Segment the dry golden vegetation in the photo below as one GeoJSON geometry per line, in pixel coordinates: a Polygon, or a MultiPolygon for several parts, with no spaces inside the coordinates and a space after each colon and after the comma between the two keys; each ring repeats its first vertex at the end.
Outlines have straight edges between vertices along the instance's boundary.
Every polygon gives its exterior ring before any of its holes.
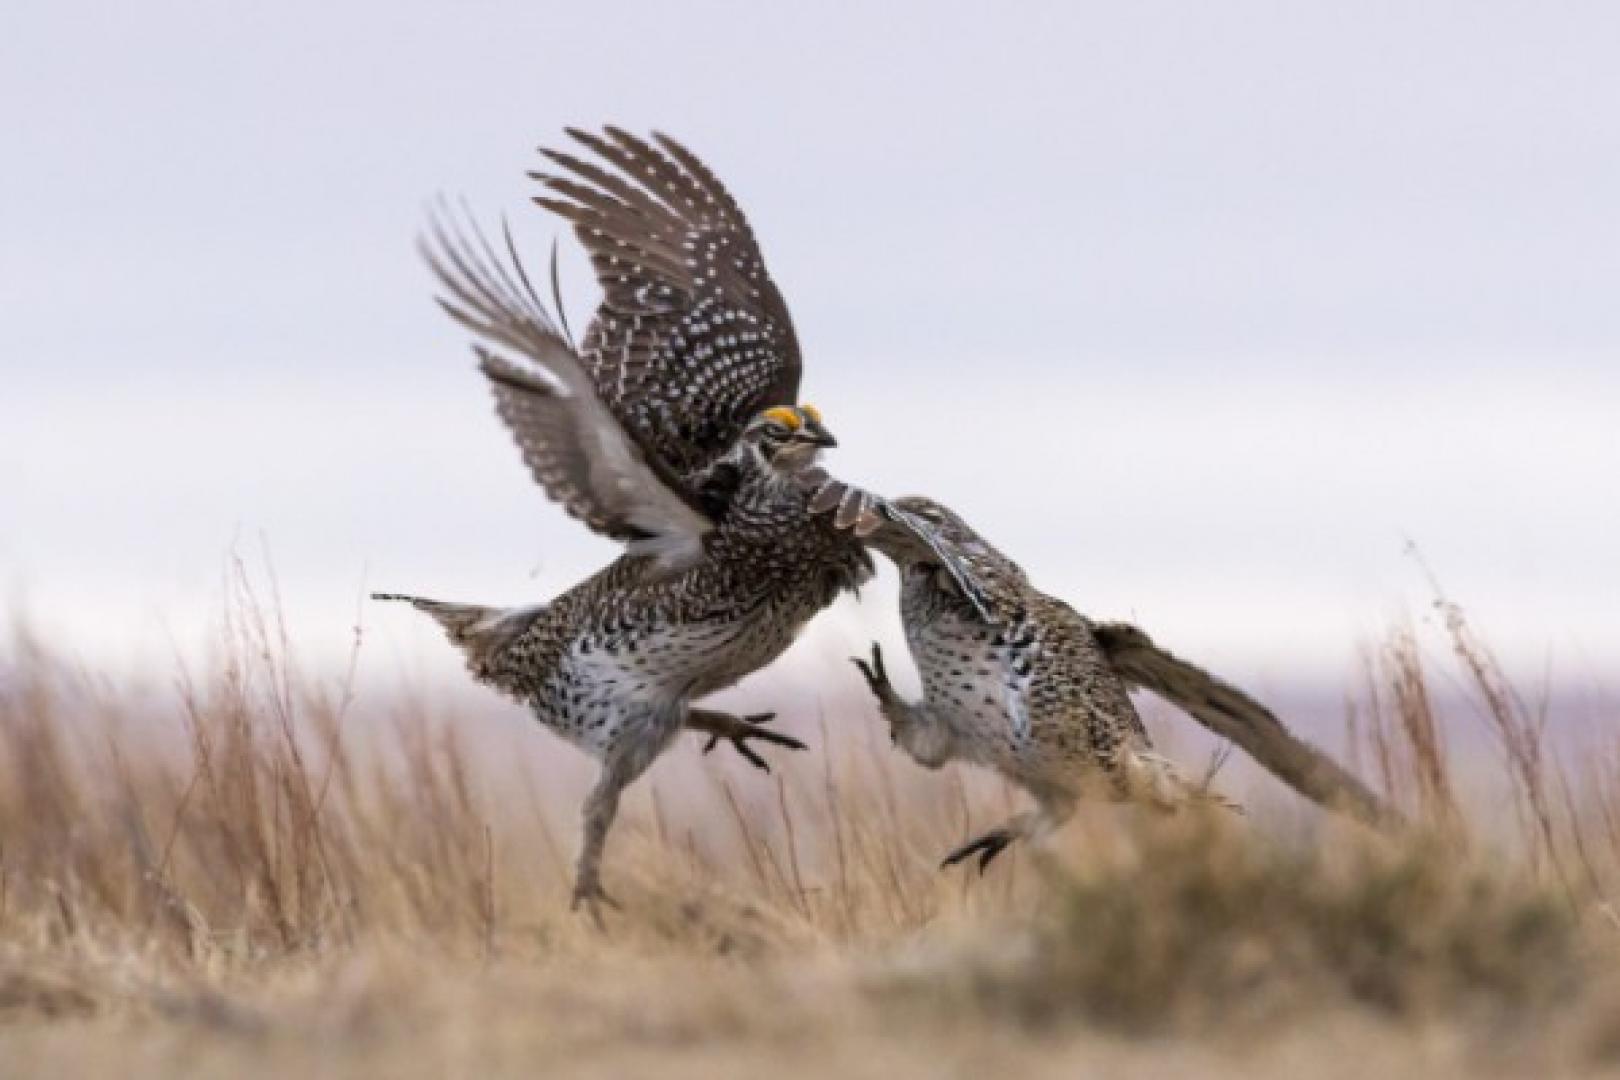
{"type": "Polygon", "coordinates": [[[245,593],[234,606],[216,663],[157,689],[110,683],[64,662],[19,630],[0,655],[0,1073],[501,1075],[549,1070],[611,1075],[1031,1073],[1315,1075],[1583,1071],[1620,1059],[1620,998],[1609,988],[1620,932],[1609,898],[1620,884],[1620,758],[1602,716],[1558,717],[1514,687],[1455,607],[1441,605],[1432,628],[1402,627],[1371,652],[1338,749],[1417,823],[1408,834],[1384,838],[1299,805],[1240,818],[1217,811],[1166,817],[1125,807],[1091,807],[1044,852],[1016,851],[982,878],[937,870],[940,854],[1017,801],[995,781],[961,772],[922,773],[890,751],[870,707],[855,695],[816,718],[786,718],[817,745],[764,775],[685,746],[638,785],[610,846],[605,878],[626,909],[601,933],[566,909],[576,796],[587,776],[565,748],[485,697],[446,693],[439,705],[355,693],[354,671],[326,681],[297,671],[283,628],[245,593]]]}

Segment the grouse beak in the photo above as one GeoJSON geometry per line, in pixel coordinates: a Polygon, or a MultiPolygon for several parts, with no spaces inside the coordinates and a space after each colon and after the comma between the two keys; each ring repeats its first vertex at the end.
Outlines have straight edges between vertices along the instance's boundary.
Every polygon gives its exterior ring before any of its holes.
{"type": "Polygon", "coordinates": [[[820,421],[807,418],[802,428],[797,432],[796,441],[802,442],[818,448],[829,449],[837,446],[836,440],[820,421]]]}

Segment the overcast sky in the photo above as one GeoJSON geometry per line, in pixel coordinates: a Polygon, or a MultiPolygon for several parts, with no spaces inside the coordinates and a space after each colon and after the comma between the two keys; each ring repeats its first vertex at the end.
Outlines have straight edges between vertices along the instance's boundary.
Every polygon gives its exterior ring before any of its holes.
{"type": "MultiPolygon", "coordinates": [[[[956,506],[1052,591],[1097,615],[1134,617],[1178,650],[1269,679],[1348,671],[1357,642],[1424,594],[1407,539],[1514,658],[1596,678],[1620,659],[1620,6],[1471,3],[1232,3],[987,5],[543,4],[8,4],[0,20],[0,365],[0,582],[38,625],[89,656],[129,660],[192,642],[217,606],[226,551],[269,543],[297,634],[317,653],[344,641],[362,588],[389,587],[460,599],[526,602],[565,588],[614,553],[543,501],[498,427],[459,334],[434,308],[412,245],[428,199],[443,191],[509,216],[537,260],[555,233],[522,174],[569,123],[673,132],[709,160],[750,214],[805,345],[806,390],[843,442],[830,465],[890,493],[925,492],[956,506]]],[[[830,657],[893,621],[881,588],[815,632],[830,657]]],[[[443,655],[402,612],[364,615],[387,647],[443,655]]],[[[569,250],[567,295],[579,323],[594,296],[583,260],[569,250]]]]}

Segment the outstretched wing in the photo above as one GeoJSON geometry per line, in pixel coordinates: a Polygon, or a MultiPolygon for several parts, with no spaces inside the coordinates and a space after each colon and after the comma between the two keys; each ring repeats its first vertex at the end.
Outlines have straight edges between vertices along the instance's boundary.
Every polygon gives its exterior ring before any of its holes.
{"type": "Polygon", "coordinates": [[[569,134],[595,156],[581,157],[555,150],[542,150],[561,173],[531,173],[550,190],[534,201],[570,221],[589,255],[604,296],[581,345],[583,362],[604,404],[648,451],[680,475],[691,475],[724,454],[754,416],[767,407],[796,404],[801,368],[800,352],[785,302],[769,277],[751,229],[733,198],[699,158],[667,136],[655,135],[653,144],[610,126],[600,135],[570,128],[569,134]]]}
{"type": "Polygon", "coordinates": [[[942,566],[958,589],[987,623],[1007,628],[1022,619],[1023,573],[959,522],[937,523],[905,505],[905,500],[891,501],[835,478],[817,467],[801,473],[800,481],[811,493],[809,508],[812,514],[832,514],[836,528],[852,530],[853,534],[900,564],[924,560],[942,566]]]}
{"type": "Polygon", "coordinates": [[[421,252],[445,293],[437,301],[450,316],[481,339],[473,348],[494,392],[498,413],[511,431],[534,478],[570,514],[604,535],[626,542],[631,553],[655,556],[661,569],[676,570],[700,556],[703,537],[713,526],[681,482],[649,456],[603,404],[573,350],[559,332],[534,290],[506,232],[507,261],[498,256],[475,225],[460,233],[438,216],[432,223],[421,252]]]}
{"type": "Polygon", "coordinates": [[[1146,633],[1126,623],[1095,624],[1092,629],[1111,665],[1127,682],[1161,696],[1218,735],[1241,747],[1259,764],[1306,797],[1329,808],[1340,810],[1376,827],[1387,829],[1401,825],[1401,815],[1322,751],[1294,735],[1267,707],[1234,686],[1156,646],[1146,633]]]}

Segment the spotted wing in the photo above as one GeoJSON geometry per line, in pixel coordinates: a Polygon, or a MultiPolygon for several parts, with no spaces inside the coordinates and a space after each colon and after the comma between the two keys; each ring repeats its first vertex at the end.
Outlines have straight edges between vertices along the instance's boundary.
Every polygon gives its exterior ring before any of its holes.
{"type": "Polygon", "coordinates": [[[972,533],[941,525],[906,506],[904,500],[891,501],[835,478],[816,467],[801,475],[801,481],[811,492],[809,507],[812,514],[832,514],[836,528],[851,530],[854,535],[898,562],[926,560],[940,565],[983,619],[994,626],[1009,627],[1022,620],[1023,572],[972,533]]]}
{"type": "Polygon", "coordinates": [[[568,130],[589,155],[542,150],[559,172],[530,174],[549,190],[534,201],[571,222],[591,261],[604,296],[581,345],[584,363],[605,405],[638,440],[675,472],[687,476],[725,453],[755,414],[771,406],[796,404],[801,368],[800,352],[786,304],[769,276],[750,226],[730,193],[695,155],[667,136],[655,135],[651,143],[611,126],[601,134],[568,130]]]}
{"type": "Polygon", "coordinates": [[[626,542],[630,553],[652,555],[660,567],[671,572],[696,560],[712,524],[679,480],[646,453],[601,401],[574,351],[561,335],[532,287],[507,233],[507,260],[501,259],[474,225],[459,233],[440,216],[433,223],[421,251],[443,290],[439,303],[450,316],[481,339],[473,348],[495,395],[497,412],[512,433],[534,478],[568,513],[604,535],[626,542]]]}

